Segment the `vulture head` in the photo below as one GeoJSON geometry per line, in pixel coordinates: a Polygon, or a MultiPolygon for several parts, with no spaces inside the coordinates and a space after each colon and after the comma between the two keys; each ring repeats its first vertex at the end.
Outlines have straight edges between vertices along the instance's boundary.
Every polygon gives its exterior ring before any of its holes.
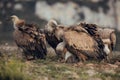
{"type": "Polygon", "coordinates": [[[50,33],[52,33],[58,24],[57,23],[55,20],[50,20],[45,27],[45,32],[50,33]]]}
{"type": "Polygon", "coordinates": [[[56,33],[57,30],[59,26],[55,20],[50,20],[46,25],[44,29],[44,34],[45,32],[46,39],[48,43],[55,51],[56,53],[56,48],[59,43],[63,41],[56,35],[59,35],[59,33],[56,33]]]}
{"type": "Polygon", "coordinates": [[[25,57],[27,58],[25,59],[29,59],[27,60],[31,59],[31,57],[34,59],[45,59],[46,55],[47,55],[46,42],[45,35],[40,31],[39,27],[38,27],[34,24],[30,23],[26,23],[27,21],[22,20],[17,17],[18,16],[13,15],[12,17],[11,15],[11,19],[13,22],[13,26],[15,30],[14,29],[13,36],[14,40],[18,47],[22,49],[25,57]]]}
{"type": "Polygon", "coordinates": [[[19,19],[16,15],[12,15],[11,18],[13,22],[13,23],[17,23],[19,20],[19,19]]]}
{"type": "Polygon", "coordinates": [[[50,33],[50,34],[53,33],[58,40],[60,40],[63,34],[65,29],[68,29],[66,27],[62,25],[58,25],[56,21],[54,20],[50,20],[46,26],[45,27],[45,32],[50,33]]]}
{"type": "Polygon", "coordinates": [[[20,27],[24,25],[25,24],[24,20],[19,19],[16,15],[12,15],[11,18],[12,21],[14,26],[14,29],[18,29],[18,27],[20,27]]]}
{"type": "Polygon", "coordinates": [[[116,41],[116,37],[115,30],[114,29],[106,28],[101,28],[97,30],[99,31],[98,32],[100,36],[101,37],[103,42],[105,46],[105,47],[104,51],[108,54],[112,51],[113,51],[114,46],[115,48],[116,41]]]}

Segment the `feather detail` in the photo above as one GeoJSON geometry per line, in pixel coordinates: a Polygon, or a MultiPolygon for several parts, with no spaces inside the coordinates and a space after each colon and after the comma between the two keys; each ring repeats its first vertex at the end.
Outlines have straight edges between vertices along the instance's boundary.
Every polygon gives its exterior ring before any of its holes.
{"type": "Polygon", "coordinates": [[[29,55],[30,56],[34,56],[32,57],[35,58],[45,59],[47,51],[46,46],[46,41],[45,36],[44,34],[40,32],[39,28],[35,25],[33,24],[28,24],[24,22],[26,21],[22,20],[21,20],[17,17],[15,16],[11,16],[13,17],[13,23],[15,23],[15,27],[18,29],[15,29],[13,34],[14,38],[15,41],[18,46],[18,47],[22,48],[25,55],[28,60],[29,55]]]}

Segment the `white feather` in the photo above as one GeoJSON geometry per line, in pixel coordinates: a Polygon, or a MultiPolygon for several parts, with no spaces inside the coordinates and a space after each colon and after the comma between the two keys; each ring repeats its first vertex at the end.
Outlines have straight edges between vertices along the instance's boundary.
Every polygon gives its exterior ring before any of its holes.
{"type": "Polygon", "coordinates": [[[72,52],[71,54],[68,50],[65,54],[65,62],[71,55],[72,57],[72,52]]]}
{"type": "Polygon", "coordinates": [[[62,42],[58,44],[56,48],[57,51],[63,51],[63,50],[65,46],[65,42],[62,42]]]}
{"type": "Polygon", "coordinates": [[[110,48],[109,50],[108,44],[103,45],[105,46],[104,49],[104,50],[106,53],[107,54],[111,53],[110,52],[110,48]]]}
{"type": "Polygon", "coordinates": [[[110,44],[111,43],[110,39],[102,39],[103,43],[105,43],[110,44]]]}

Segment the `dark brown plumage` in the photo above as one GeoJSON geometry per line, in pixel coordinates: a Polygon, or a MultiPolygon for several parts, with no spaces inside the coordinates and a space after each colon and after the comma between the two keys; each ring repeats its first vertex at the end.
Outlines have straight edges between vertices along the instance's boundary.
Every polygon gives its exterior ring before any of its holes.
{"type": "Polygon", "coordinates": [[[13,26],[14,24],[14,30],[15,28],[13,35],[15,41],[18,47],[22,48],[23,51],[27,59],[29,59],[29,56],[33,56],[33,58],[36,58],[45,59],[47,51],[46,46],[46,44],[45,35],[40,32],[39,28],[38,28],[33,24],[26,24],[24,20],[20,20],[17,16],[12,16],[13,26]]]}
{"type": "MultiPolygon", "coordinates": [[[[96,35],[96,37],[91,36],[88,31],[81,26],[77,25],[69,27],[65,27],[60,25],[56,25],[58,24],[54,21],[51,21],[51,24],[54,24],[54,26],[52,25],[47,26],[48,32],[49,34],[49,32],[54,34],[56,38],[56,39],[61,40],[62,40],[62,42],[58,42],[60,43],[56,46],[56,51],[57,53],[62,55],[62,53],[66,62],[67,60],[70,56],[74,56],[74,58],[78,58],[77,59],[85,61],[85,60],[90,59],[94,59],[92,58],[96,59],[101,60],[105,58],[106,56],[106,55],[103,50],[104,45],[103,44],[102,40],[100,39],[98,35],[96,35]]],[[[90,32],[94,33],[93,31],[90,32]]]]}
{"type": "Polygon", "coordinates": [[[48,43],[55,51],[56,53],[56,48],[59,43],[62,42],[62,39],[57,39],[56,35],[55,37],[55,32],[57,24],[57,23],[52,20],[51,19],[45,27],[44,34],[45,32],[46,38],[46,39],[48,43]]]}
{"type": "MultiPolygon", "coordinates": [[[[75,31],[77,30],[73,29],[65,30],[65,31],[63,35],[63,40],[65,41],[67,50],[78,57],[80,61],[81,60],[85,61],[87,59],[96,59],[101,60],[105,58],[106,56],[106,55],[103,50],[104,46],[102,40],[98,37],[95,38],[88,34],[88,32],[83,29],[82,30],[82,26],[80,30],[80,27],[79,30],[75,31]]],[[[75,29],[77,26],[74,26],[75,29]]]]}
{"type": "Polygon", "coordinates": [[[115,48],[116,40],[116,35],[114,29],[106,28],[102,28],[95,24],[91,24],[82,23],[78,24],[80,25],[85,29],[87,30],[89,34],[95,38],[97,37],[95,36],[99,36],[103,42],[104,44],[104,50],[106,53],[107,54],[111,53],[111,51],[113,51],[114,46],[115,48]]]}

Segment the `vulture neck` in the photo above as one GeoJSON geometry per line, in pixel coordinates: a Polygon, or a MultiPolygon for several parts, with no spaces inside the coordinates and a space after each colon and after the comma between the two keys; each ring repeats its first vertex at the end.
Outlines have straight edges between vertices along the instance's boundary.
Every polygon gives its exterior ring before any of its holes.
{"type": "Polygon", "coordinates": [[[18,24],[20,21],[20,19],[19,18],[15,18],[14,22],[13,20],[14,29],[18,30],[18,27],[17,29],[18,24]]]}

